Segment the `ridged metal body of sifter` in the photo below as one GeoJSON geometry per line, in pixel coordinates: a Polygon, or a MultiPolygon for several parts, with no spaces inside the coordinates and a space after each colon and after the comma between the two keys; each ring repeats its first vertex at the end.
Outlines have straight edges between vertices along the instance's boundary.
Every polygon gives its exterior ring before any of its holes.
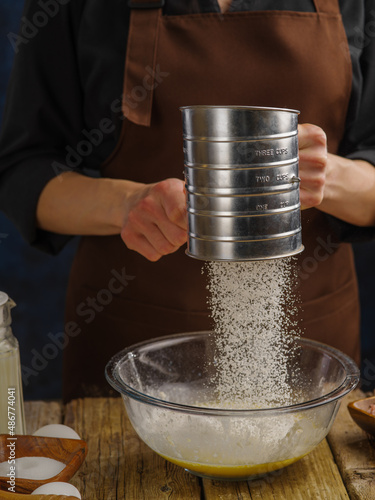
{"type": "Polygon", "coordinates": [[[303,249],[301,231],[298,167],[298,111],[289,109],[237,106],[187,106],[182,108],[185,174],[188,218],[188,255],[197,259],[227,261],[262,260],[289,256],[300,253],[303,249]]]}

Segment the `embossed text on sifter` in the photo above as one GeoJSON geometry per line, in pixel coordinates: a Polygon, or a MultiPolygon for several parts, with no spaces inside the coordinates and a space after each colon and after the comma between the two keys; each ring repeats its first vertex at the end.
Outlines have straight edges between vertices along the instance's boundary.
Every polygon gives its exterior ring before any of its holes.
{"type": "Polygon", "coordinates": [[[298,166],[298,110],[280,108],[243,106],[210,106],[199,105],[182,107],[182,116],[184,147],[185,183],[187,198],[188,224],[188,255],[201,260],[236,261],[274,259],[294,255],[303,251],[301,231],[298,166]]]}

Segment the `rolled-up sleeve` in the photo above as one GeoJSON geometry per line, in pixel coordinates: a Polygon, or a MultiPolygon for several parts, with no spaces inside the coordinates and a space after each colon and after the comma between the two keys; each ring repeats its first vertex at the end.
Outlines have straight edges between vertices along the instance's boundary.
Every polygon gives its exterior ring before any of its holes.
{"type": "Polygon", "coordinates": [[[54,3],[55,9],[48,12],[41,9],[39,3],[32,0],[26,0],[19,34],[12,36],[12,44],[15,51],[14,64],[9,83],[0,138],[0,208],[15,225],[25,240],[36,247],[49,253],[57,253],[71,237],[39,230],[36,225],[36,209],[40,193],[48,182],[62,171],[73,168],[67,161],[66,150],[67,146],[76,144],[83,126],[82,109],[82,93],[76,55],[76,37],[79,15],[83,2],[76,0],[68,2],[54,3]]]}
{"type": "MultiPolygon", "coordinates": [[[[365,16],[352,25],[349,42],[353,62],[356,66],[353,70],[353,90],[356,95],[352,100],[349,112],[346,133],[341,146],[342,154],[351,159],[359,159],[367,161],[375,165],[375,50],[375,0],[365,0],[365,16]]],[[[349,9],[356,9],[356,2],[347,3],[349,9]]]]}
{"type": "MultiPolygon", "coordinates": [[[[343,17],[348,38],[353,67],[353,76],[352,95],[350,100],[345,134],[339,150],[339,154],[350,159],[367,161],[375,166],[375,37],[375,0],[362,0],[364,7],[361,11],[357,2],[340,2],[343,9],[343,17]]],[[[334,217],[327,215],[333,230],[341,241],[350,243],[370,241],[375,239],[375,227],[361,227],[350,224],[334,217]]]]}

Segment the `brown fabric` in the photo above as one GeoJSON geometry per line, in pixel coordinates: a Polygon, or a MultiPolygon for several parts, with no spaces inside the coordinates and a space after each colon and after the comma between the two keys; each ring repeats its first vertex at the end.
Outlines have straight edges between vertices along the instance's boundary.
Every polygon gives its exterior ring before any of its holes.
{"type": "Polygon", "coordinates": [[[122,110],[123,114],[126,118],[139,125],[150,126],[151,122],[151,117],[153,90],[157,83],[154,76],[155,72],[155,62],[156,50],[158,43],[158,30],[161,13],[161,9],[133,9],[131,13],[125,69],[124,85],[122,103],[122,110]],[[143,34],[143,43],[139,45],[138,34],[143,34]]]}
{"type": "MultiPolygon", "coordinates": [[[[336,151],[343,132],[351,84],[351,68],[346,37],[339,12],[337,0],[316,0],[317,13],[277,11],[163,16],[158,18],[156,53],[151,51],[145,33],[131,27],[125,80],[129,93],[131,84],[140,87],[151,63],[155,72],[150,126],[142,126],[125,119],[118,146],[103,166],[103,176],[149,183],[172,177],[183,178],[183,160],[180,106],[197,104],[274,106],[300,109],[300,122],[310,122],[321,126],[327,133],[330,153],[336,151]]],[[[169,333],[211,328],[206,305],[206,281],[202,273],[202,263],[186,256],[183,249],[154,263],[127,249],[119,237],[84,237],[72,267],[67,300],[67,320],[79,326],[81,332],[72,338],[64,352],[64,396],[66,400],[81,395],[96,395],[110,390],[103,377],[104,367],[110,356],[131,343],[169,333]],[[113,281],[116,273],[130,276],[125,286],[113,281]]],[[[338,347],[359,360],[359,313],[356,282],[351,247],[336,242],[324,215],[316,209],[303,211],[302,218],[304,251],[298,259],[300,286],[303,304],[302,318],[306,337],[319,339],[338,347]]]]}

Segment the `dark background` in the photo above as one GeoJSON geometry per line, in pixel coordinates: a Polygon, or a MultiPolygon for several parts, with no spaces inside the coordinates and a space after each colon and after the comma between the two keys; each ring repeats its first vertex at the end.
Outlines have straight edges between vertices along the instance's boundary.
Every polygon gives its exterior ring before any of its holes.
{"type": "MultiPolygon", "coordinates": [[[[61,362],[62,352],[50,338],[57,339],[63,330],[63,317],[65,290],[71,261],[77,244],[77,239],[72,240],[59,256],[51,257],[31,248],[24,243],[13,224],[0,213],[0,290],[5,291],[18,305],[13,311],[13,330],[20,342],[21,360],[23,367],[24,393],[25,399],[44,399],[59,398],[61,394],[61,362]]],[[[355,245],[356,264],[360,283],[362,318],[362,366],[364,389],[372,389],[375,385],[375,308],[374,304],[375,292],[375,242],[355,245]]],[[[0,124],[4,105],[6,89],[14,54],[8,37],[8,33],[18,33],[22,14],[23,0],[0,0],[0,124]]]]}
{"type": "MultiPolygon", "coordinates": [[[[30,247],[23,241],[14,225],[0,212],[0,290],[6,292],[18,305],[12,310],[13,324],[13,332],[20,342],[21,362],[24,368],[24,399],[47,399],[61,397],[61,382],[60,378],[62,352],[59,348],[45,350],[45,346],[52,343],[48,334],[56,336],[63,331],[63,316],[66,285],[71,261],[77,241],[73,240],[58,256],[52,257],[30,247]],[[33,369],[31,375],[27,368],[33,369]],[[38,355],[43,356],[44,362],[38,355]],[[46,353],[50,359],[45,358],[46,353]]],[[[13,61],[14,53],[7,35],[12,32],[17,34],[20,24],[24,0],[0,0],[0,124],[3,111],[6,89],[13,61]]]]}

